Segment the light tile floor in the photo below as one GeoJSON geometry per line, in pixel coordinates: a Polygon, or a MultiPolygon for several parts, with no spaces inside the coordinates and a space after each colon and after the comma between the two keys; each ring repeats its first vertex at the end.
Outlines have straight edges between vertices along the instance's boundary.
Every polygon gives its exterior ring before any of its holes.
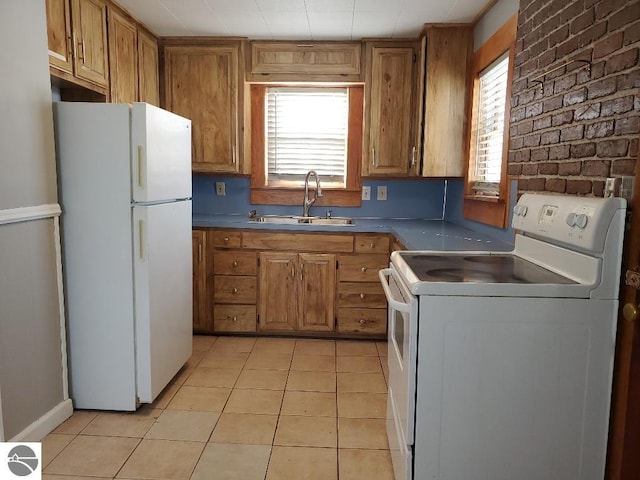
{"type": "Polygon", "coordinates": [[[267,338],[194,336],[192,357],[155,401],[133,413],[78,411],[43,440],[44,480],[122,479],[185,480],[371,480],[394,480],[385,429],[386,395],[386,346],[384,342],[267,338]]]}

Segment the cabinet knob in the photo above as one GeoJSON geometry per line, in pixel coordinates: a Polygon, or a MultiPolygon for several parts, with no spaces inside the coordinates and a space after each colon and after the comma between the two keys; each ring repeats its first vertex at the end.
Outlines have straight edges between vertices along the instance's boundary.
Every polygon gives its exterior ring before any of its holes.
{"type": "Polygon", "coordinates": [[[367,271],[367,267],[366,266],[362,266],[364,267],[361,267],[361,270],[363,273],[367,271]]]}
{"type": "Polygon", "coordinates": [[[359,320],[359,324],[364,325],[366,323],[366,319],[362,318],[359,320]]]}
{"type": "Polygon", "coordinates": [[[238,262],[237,261],[233,261],[232,265],[233,267],[237,267],[238,266],[238,262]]]}
{"type": "Polygon", "coordinates": [[[229,242],[229,237],[224,237],[224,242],[226,242],[224,243],[229,242]]]}
{"type": "Polygon", "coordinates": [[[233,316],[232,318],[232,322],[236,323],[237,321],[237,316],[233,316]]]}
{"type": "Polygon", "coordinates": [[[364,299],[365,298],[365,294],[363,293],[361,293],[360,296],[361,299],[364,299]]]}
{"type": "Polygon", "coordinates": [[[233,288],[232,291],[233,294],[237,294],[238,293],[238,289],[237,288],[233,288]]]}

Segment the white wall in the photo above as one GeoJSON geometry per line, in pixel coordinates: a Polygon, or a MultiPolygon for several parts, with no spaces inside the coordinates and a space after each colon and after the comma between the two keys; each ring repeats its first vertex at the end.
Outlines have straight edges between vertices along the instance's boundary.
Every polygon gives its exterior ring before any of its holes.
{"type": "Polygon", "coordinates": [[[519,6],[519,0],[499,0],[480,20],[475,27],[474,32],[474,50],[476,50],[481,46],[511,17],[518,12],[519,6]]]}
{"type": "Polygon", "coordinates": [[[59,251],[58,214],[50,82],[48,68],[45,0],[3,0],[0,5],[0,63],[3,67],[0,95],[0,258],[0,379],[2,427],[0,438],[21,440],[38,440],[71,413],[71,403],[68,399],[66,381],[66,360],[59,251]]]}

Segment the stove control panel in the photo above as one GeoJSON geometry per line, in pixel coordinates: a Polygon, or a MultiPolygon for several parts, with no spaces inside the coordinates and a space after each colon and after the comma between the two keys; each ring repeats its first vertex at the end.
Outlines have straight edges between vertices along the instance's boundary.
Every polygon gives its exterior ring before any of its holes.
{"type": "Polygon", "coordinates": [[[571,245],[588,251],[599,252],[603,250],[607,232],[614,216],[621,211],[623,216],[626,205],[626,200],[616,197],[606,198],[599,198],[538,194],[523,194],[514,209],[512,224],[514,228],[526,234],[547,240],[571,245]]]}

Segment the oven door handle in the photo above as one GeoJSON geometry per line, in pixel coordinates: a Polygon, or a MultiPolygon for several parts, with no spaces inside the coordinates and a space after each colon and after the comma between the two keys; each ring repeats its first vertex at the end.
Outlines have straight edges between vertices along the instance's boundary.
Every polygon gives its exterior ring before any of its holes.
{"type": "Polygon", "coordinates": [[[386,277],[394,275],[391,268],[386,268],[379,271],[379,277],[389,305],[391,307],[395,310],[406,313],[411,313],[411,308],[410,304],[399,300],[393,297],[389,283],[386,278],[386,277]]]}

